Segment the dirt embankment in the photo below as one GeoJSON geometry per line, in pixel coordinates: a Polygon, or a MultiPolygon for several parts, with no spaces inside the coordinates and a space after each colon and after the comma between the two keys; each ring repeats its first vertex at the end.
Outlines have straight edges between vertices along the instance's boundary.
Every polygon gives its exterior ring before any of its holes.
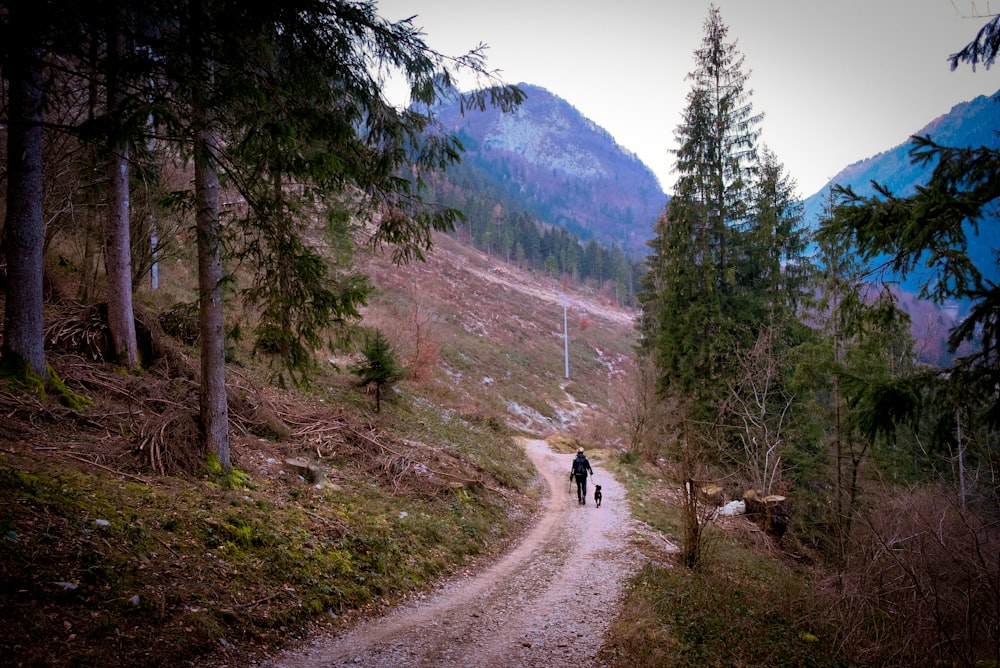
{"type": "Polygon", "coordinates": [[[572,455],[553,454],[544,441],[528,440],[524,445],[547,485],[541,519],[519,545],[484,572],[452,579],[436,592],[397,609],[384,617],[368,621],[338,637],[322,637],[305,646],[273,658],[270,668],[427,666],[454,667],[530,666],[540,668],[570,665],[593,665],[604,634],[614,615],[624,583],[640,561],[628,538],[633,523],[626,504],[624,488],[598,465],[589,484],[587,505],[580,506],[568,479],[572,455]],[[602,485],[603,503],[598,509],[593,501],[593,483],[602,485]]]}

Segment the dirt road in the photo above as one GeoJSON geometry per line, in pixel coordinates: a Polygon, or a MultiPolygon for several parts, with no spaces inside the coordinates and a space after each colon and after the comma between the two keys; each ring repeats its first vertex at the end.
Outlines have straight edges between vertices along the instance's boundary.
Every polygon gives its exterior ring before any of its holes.
{"type": "Polygon", "coordinates": [[[572,455],[553,454],[544,441],[526,440],[526,450],[548,484],[544,510],[538,522],[522,542],[485,572],[451,581],[435,593],[335,638],[322,638],[297,651],[277,657],[271,668],[432,666],[439,667],[524,667],[542,668],[572,665],[594,666],[603,635],[613,617],[624,582],[639,562],[628,538],[631,524],[623,487],[598,465],[588,485],[588,505],[578,505],[575,490],[570,492],[568,476],[572,455]],[[604,497],[601,509],[594,506],[593,482],[601,484],[604,497]]]}

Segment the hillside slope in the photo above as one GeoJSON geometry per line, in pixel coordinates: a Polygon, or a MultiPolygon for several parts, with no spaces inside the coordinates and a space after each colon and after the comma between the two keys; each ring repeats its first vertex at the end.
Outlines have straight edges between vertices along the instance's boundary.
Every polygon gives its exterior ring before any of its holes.
{"type": "Polygon", "coordinates": [[[370,256],[364,269],[372,274],[381,293],[365,315],[367,324],[382,328],[422,378],[421,357],[433,360],[434,370],[426,376],[429,384],[456,396],[467,405],[477,405],[537,434],[572,426],[577,422],[564,412],[568,404],[582,403],[601,411],[608,405],[609,383],[621,378],[630,364],[634,334],[634,312],[588,289],[567,285],[539,272],[527,272],[487,256],[446,235],[439,235],[427,262],[397,268],[381,258],[370,256]],[[564,339],[564,304],[569,343],[564,339]],[[565,377],[567,348],[570,378],[565,377]]]}
{"type": "Polygon", "coordinates": [[[320,628],[329,629],[429,588],[441,577],[492,559],[521,534],[536,512],[540,484],[515,434],[579,436],[591,447],[614,445],[616,434],[606,418],[611,388],[630,363],[632,314],[594,296],[496,262],[442,235],[426,262],[398,268],[382,256],[358,257],[380,288],[365,314],[365,325],[383,327],[413,371],[375,414],[371,398],[353,386],[349,355],[333,357],[306,392],[273,388],[265,361],[234,345],[228,376],[234,475],[204,469],[204,456],[197,452],[196,350],[171,339],[157,342],[162,354],[142,374],[124,375],[114,365],[93,359],[101,325],[95,311],[57,300],[47,306],[49,361],[71,389],[91,397],[93,406],[75,411],[0,385],[0,625],[0,654],[13,665],[244,665],[320,628]],[[571,381],[564,379],[563,294],[568,316],[571,381]],[[316,477],[294,461],[306,461],[320,474],[316,477]]]}

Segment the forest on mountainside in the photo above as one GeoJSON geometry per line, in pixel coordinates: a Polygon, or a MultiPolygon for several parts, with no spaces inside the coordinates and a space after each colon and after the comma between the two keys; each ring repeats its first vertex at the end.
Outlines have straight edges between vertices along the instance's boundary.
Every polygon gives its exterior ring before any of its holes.
{"type": "Polygon", "coordinates": [[[526,99],[510,114],[488,109],[481,113],[463,116],[459,102],[447,99],[434,109],[442,124],[451,129],[463,148],[463,161],[456,169],[433,175],[438,191],[450,187],[467,190],[463,183],[474,181],[476,190],[488,193],[510,211],[524,210],[544,225],[568,230],[585,243],[592,239],[605,248],[620,247],[630,259],[641,261],[645,257],[653,223],[668,199],[655,175],[636,155],[619,145],[609,133],[581,114],[571,103],[538,86],[525,83],[518,84],[526,99]]]}
{"type": "Polygon", "coordinates": [[[556,277],[565,276],[570,280],[588,285],[625,306],[635,306],[634,297],[639,277],[643,270],[642,261],[629,258],[621,247],[613,244],[609,247],[596,241],[586,230],[545,224],[522,208],[522,201],[507,194],[493,183],[482,171],[459,165],[449,171],[448,177],[430,179],[434,186],[432,193],[438,203],[462,212],[466,220],[456,226],[455,234],[479,249],[502,260],[556,277]],[[580,236],[588,238],[584,243],[580,236]]]}

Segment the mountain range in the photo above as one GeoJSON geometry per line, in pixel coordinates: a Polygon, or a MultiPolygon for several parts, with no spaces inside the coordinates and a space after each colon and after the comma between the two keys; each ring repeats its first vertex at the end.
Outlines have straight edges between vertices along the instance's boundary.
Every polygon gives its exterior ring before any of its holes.
{"type": "MultiPolygon", "coordinates": [[[[528,95],[516,112],[505,114],[491,107],[483,112],[463,112],[458,100],[441,103],[433,111],[446,129],[458,136],[465,150],[461,165],[445,177],[451,187],[472,187],[487,192],[508,209],[528,212],[543,224],[564,228],[584,242],[592,238],[607,246],[615,244],[640,258],[645,252],[645,242],[652,237],[652,225],[669,199],[654,173],[635,154],[616,143],[613,137],[566,101],[538,86],[522,83],[517,85],[528,95]]],[[[818,223],[832,185],[850,186],[861,195],[873,193],[872,181],[882,184],[898,195],[907,196],[928,177],[927,168],[912,164],[909,141],[847,166],[818,191],[804,199],[803,223],[812,230],[818,223]]],[[[911,135],[930,135],[935,141],[948,146],[986,146],[1000,149],[1000,115],[995,101],[996,96],[983,96],[958,104],[911,135]]],[[[999,248],[996,230],[982,228],[978,242],[984,266],[991,264],[988,249],[999,248]]]]}
{"type": "MultiPolygon", "coordinates": [[[[904,197],[913,194],[918,186],[926,182],[933,167],[913,165],[910,153],[913,144],[906,142],[886,151],[847,166],[817,192],[804,200],[804,223],[813,230],[821,218],[832,187],[836,185],[851,187],[858,195],[874,195],[873,182],[883,185],[895,195],[904,197]]],[[[954,147],[987,147],[1000,150],[1000,106],[996,99],[1000,94],[999,90],[994,96],[979,96],[972,100],[955,105],[949,112],[933,120],[910,136],[928,136],[938,144],[954,147]]],[[[971,225],[966,227],[969,243],[969,254],[984,276],[994,281],[1000,281],[1000,271],[994,258],[994,251],[1000,248],[1000,230],[995,226],[981,225],[976,235],[971,225]]],[[[924,276],[917,274],[900,281],[900,288],[907,293],[919,293],[919,283],[924,276]]],[[[955,304],[953,308],[961,313],[965,305],[955,304]]]]}
{"type": "MultiPolygon", "coordinates": [[[[510,211],[526,212],[542,225],[566,229],[583,242],[593,239],[606,246],[618,245],[636,261],[645,257],[654,222],[669,199],[654,174],[636,155],[617,144],[609,133],[584,116],[568,102],[537,86],[518,84],[528,97],[514,113],[505,114],[491,108],[481,113],[463,113],[457,101],[443,103],[434,110],[439,121],[462,141],[465,151],[460,167],[448,171],[438,190],[453,193],[447,204],[463,210],[477,224],[490,223],[491,209],[463,205],[474,200],[470,192],[510,211]]],[[[833,185],[849,186],[862,195],[872,194],[874,181],[905,197],[928,179],[930,167],[915,166],[910,157],[911,143],[905,143],[847,166],[818,191],[803,200],[803,226],[815,230],[833,185]]],[[[995,94],[961,103],[910,135],[930,136],[935,141],[946,146],[1000,148],[1000,117],[995,94]]],[[[913,274],[897,281],[901,306],[911,314],[913,333],[927,361],[942,361],[947,355],[943,341],[947,332],[969,305],[956,302],[939,307],[917,299],[921,277],[913,274]]],[[[993,255],[1000,246],[1000,228],[983,224],[974,237],[969,228],[969,253],[985,277],[1000,283],[1000,271],[993,255]]]]}
{"type": "MultiPolygon", "coordinates": [[[[652,226],[668,199],[653,171],[631,152],[616,143],[612,136],[566,101],[538,86],[520,83],[528,98],[514,112],[506,114],[491,107],[482,112],[463,112],[458,101],[445,102],[433,111],[446,130],[458,137],[465,150],[461,164],[445,173],[448,189],[471,189],[489,193],[492,199],[510,211],[525,211],[544,224],[566,229],[584,242],[593,239],[605,246],[617,245],[634,257],[645,256],[645,244],[652,236],[652,226]]],[[[474,217],[474,210],[465,213],[474,217]]]]}

